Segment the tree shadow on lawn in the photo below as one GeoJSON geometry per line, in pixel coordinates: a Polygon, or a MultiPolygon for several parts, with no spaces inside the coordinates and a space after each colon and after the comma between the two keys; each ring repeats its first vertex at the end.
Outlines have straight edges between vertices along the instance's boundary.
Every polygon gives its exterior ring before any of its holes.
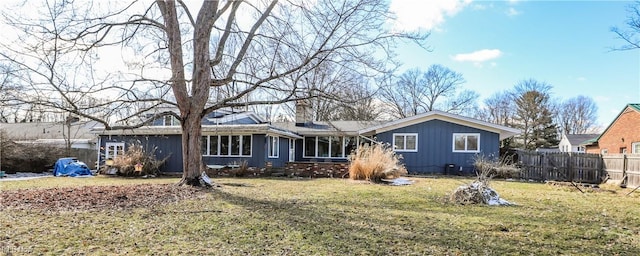
{"type": "MultiPolygon", "coordinates": [[[[476,230],[465,230],[448,223],[431,223],[427,220],[417,218],[398,216],[397,210],[391,209],[368,211],[366,207],[371,207],[356,204],[352,206],[350,201],[341,202],[337,207],[333,208],[328,205],[297,200],[266,200],[240,196],[226,192],[220,191],[218,199],[240,206],[249,211],[268,217],[270,222],[281,224],[277,228],[291,230],[288,232],[298,232],[302,238],[299,246],[318,248],[318,253],[343,254],[375,254],[379,255],[459,253],[484,254],[493,252],[532,253],[540,252],[537,244],[529,244],[530,249],[522,248],[518,246],[523,240],[513,239],[505,232],[497,231],[498,237],[487,236],[487,234],[478,234],[476,230]],[[495,243],[495,239],[500,239],[500,243],[495,243]]],[[[438,219],[431,219],[436,222],[443,221],[438,219]]]]}

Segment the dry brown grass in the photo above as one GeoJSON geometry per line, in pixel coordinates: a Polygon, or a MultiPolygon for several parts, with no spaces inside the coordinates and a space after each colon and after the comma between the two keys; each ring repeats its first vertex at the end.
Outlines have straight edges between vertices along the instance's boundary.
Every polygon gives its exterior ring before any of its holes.
{"type": "Polygon", "coordinates": [[[387,145],[381,144],[365,145],[360,146],[349,158],[350,163],[349,170],[349,178],[356,180],[367,180],[375,182],[379,182],[383,179],[399,177],[404,174],[407,174],[407,170],[401,162],[400,157],[387,145]]]}
{"type": "MultiPolygon", "coordinates": [[[[380,186],[362,185],[360,181],[347,181],[340,179],[312,179],[268,178],[246,179],[228,178],[214,179],[222,188],[191,195],[181,190],[189,187],[166,187],[165,192],[178,197],[162,202],[126,202],[126,207],[77,207],[73,210],[25,209],[5,209],[0,206],[0,254],[27,255],[407,255],[640,255],[640,220],[640,192],[625,196],[632,189],[625,189],[615,193],[581,193],[574,189],[535,183],[512,182],[493,180],[491,185],[510,200],[518,203],[518,207],[487,207],[480,205],[462,206],[446,203],[444,198],[454,187],[472,180],[457,177],[415,178],[415,184],[408,186],[380,186]]],[[[0,181],[0,191],[23,189],[59,188],[74,191],[85,186],[122,186],[128,188],[135,184],[170,184],[178,182],[180,178],[164,179],[137,179],[97,176],[93,178],[56,177],[18,181],[0,181]]],[[[145,197],[130,198],[129,191],[122,191],[127,197],[126,201],[140,199],[145,197]]],[[[75,201],[81,199],[82,193],[71,197],[62,197],[75,201]]]]}

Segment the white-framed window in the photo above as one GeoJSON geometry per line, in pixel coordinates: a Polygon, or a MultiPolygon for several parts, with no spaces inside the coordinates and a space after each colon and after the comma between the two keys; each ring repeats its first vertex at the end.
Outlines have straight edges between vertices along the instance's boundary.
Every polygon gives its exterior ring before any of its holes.
{"type": "Polygon", "coordinates": [[[125,143],[123,142],[108,142],[106,143],[105,144],[105,159],[110,160],[108,159],[112,160],[114,159],[118,156],[124,155],[125,143]]]}
{"type": "Polygon", "coordinates": [[[174,116],[172,115],[166,115],[161,118],[160,126],[179,126],[180,124],[179,120],[174,116]]]}
{"type": "Polygon", "coordinates": [[[480,133],[453,133],[453,143],[452,147],[454,152],[469,153],[476,153],[480,152],[480,133]]]}
{"type": "Polygon", "coordinates": [[[632,154],[640,154],[640,142],[635,142],[633,143],[632,144],[632,154]]]}
{"type": "Polygon", "coordinates": [[[275,136],[267,136],[268,146],[268,157],[271,158],[278,158],[279,156],[279,137],[275,136]]]}
{"type": "Polygon", "coordinates": [[[310,136],[304,138],[303,146],[304,144],[303,153],[304,157],[311,158],[344,158],[348,156],[356,146],[357,138],[355,137],[329,136],[310,136]]]}
{"type": "Polygon", "coordinates": [[[211,135],[207,136],[202,136],[202,154],[206,156],[251,156],[252,135],[211,135]]]}
{"type": "Polygon", "coordinates": [[[608,149],[602,149],[601,152],[601,154],[605,155],[603,154],[608,154],[608,149]]]}
{"type": "Polygon", "coordinates": [[[393,136],[393,147],[395,151],[400,152],[417,152],[418,146],[418,134],[416,133],[394,133],[393,136]]]}

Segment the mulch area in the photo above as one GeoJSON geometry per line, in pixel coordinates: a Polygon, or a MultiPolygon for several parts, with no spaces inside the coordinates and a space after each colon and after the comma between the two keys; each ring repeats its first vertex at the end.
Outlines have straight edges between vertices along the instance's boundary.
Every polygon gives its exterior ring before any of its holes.
{"type": "Polygon", "coordinates": [[[56,210],[77,210],[127,208],[146,207],[161,204],[171,203],[186,199],[197,198],[203,197],[207,190],[202,188],[198,188],[189,186],[178,186],[174,184],[141,184],[139,185],[99,186],[71,187],[43,189],[26,189],[3,191],[0,192],[0,210],[5,209],[33,209],[56,210]]]}

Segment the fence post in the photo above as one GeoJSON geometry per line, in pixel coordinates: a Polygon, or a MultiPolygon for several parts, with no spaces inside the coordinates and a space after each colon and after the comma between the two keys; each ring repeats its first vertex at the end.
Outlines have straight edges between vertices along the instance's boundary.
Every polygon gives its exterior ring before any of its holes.
{"type": "Polygon", "coordinates": [[[573,154],[571,153],[567,153],[567,161],[566,165],[567,167],[566,171],[569,181],[574,181],[575,174],[576,170],[573,167],[573,154]]]}
{"type": "Polygon", "coordinates": [[[547,180],[547,166],[548,166],[547,162],[545,158],[545,154],[540,154],[540,160],[542,164],[541,174],[542,176],[542,180],[545,181],[547,180]]]}
{"type": "Polygon", "coordinates": [[[627,154],[623,154],[623,166],[622,175],[622,179],[621,183],[626,185],[626,180],[628,180],[627,174],[628,166],[628,161],[627,154]]]}

